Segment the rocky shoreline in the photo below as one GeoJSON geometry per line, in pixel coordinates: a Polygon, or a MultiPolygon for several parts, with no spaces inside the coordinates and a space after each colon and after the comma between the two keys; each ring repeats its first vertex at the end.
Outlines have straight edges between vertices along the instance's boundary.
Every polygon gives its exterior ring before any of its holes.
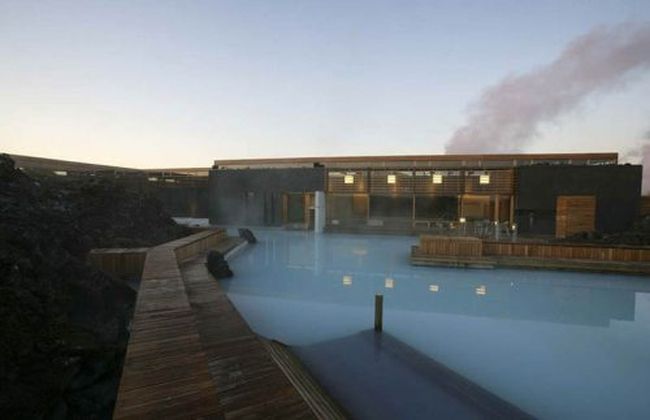
{"type": "Polygon", "coordinates": [[[86,253],[94,247],[136,247],[156,245],[188,234],[188,230],[176,224],[163,210],[154,194],[115,179],[32,179],[14,167],[14,162],[6,155],[0,155],[0,329],[2,336],[0,343],[0,407],[5,418],[73,418],[106,419],[111,418],[128,336],[128,325],[132,314],[136,293],[121,281],[85,264],[86,253]]]}

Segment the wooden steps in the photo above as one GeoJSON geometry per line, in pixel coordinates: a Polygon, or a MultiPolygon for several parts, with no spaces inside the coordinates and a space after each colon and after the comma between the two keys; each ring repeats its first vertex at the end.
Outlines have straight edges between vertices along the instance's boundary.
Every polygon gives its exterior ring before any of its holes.
{"type": "Polygon", "coordinates": [[[320,386],[308,372],[297,358],[288,350],[286,346],[276,341],[271,340],[261,340],[273,359],[297,390],[314,413],[319,420],[331,419],[335,420],[346,419],[347,417],[342,409],[336,403],[320,386]]]}

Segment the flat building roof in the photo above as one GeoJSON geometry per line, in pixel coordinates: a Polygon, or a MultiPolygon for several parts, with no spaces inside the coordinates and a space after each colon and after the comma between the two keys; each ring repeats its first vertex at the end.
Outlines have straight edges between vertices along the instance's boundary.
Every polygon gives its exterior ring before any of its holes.
{"type": "Polygon", "coordinates": [[[600,165],[614,165],[618,163],[618,153],[545,153],[541,154],[511,154],[415,155],[372,156],[341,156],[274,158],[248,159],[227,159],[214,161],[215,167],[226,169],[311,167],[319,165],[332,168],[357,167],[379,168],[386,167],[468,167],[507,168],[537,164],[600,165]]]}

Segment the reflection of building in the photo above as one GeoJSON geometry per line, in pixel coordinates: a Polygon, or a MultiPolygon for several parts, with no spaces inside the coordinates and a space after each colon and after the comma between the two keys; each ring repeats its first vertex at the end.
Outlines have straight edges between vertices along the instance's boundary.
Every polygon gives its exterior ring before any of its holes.
{"type": "MultiPolygon", "coordinates": [[[[473,317],[601,327],[608,327],[612,320],[635,321],[636,293],[650,293],[650,285],[643,283],[631,286],[627,283],[612,282],[611,278],[573,273],[559,276],[556,272],[496,270],[444,270],[419,272],[411,267],[389,264],[391,272],[370,262],[375,259],[384,261],[389,258],[376,244],[359,242],[352,238],[335,235],[305,237],[275,235],[261,240],[252,253],[236,262],[247,267],[238,279],[221,285],[229,294],[253,296],[270,299],[281,299],[283,305],[290,305],[292,301],[299,305],[321,304],[354,307],[372,306],[375,293],[385,294],[386,311],[392,310],[437,314],[453,314],[473,317]]],[[[391,246],[397,248],[400,241],[391,246]]]]}
{"type": "Polygon", "coordinates": [[[330,229],[358,227],[420,229],[457,220],[516,223],[522,233],[555,234],[557,219],[563,235],[585,230],[615,231],[627,228],[638,213],[641,181],[641,166],[617,165],[618,154],[467,155],[269,159],[216,161],[210,176],[210,217],[212,224],[244,223],[252,225],[278,225],[301,224],[308,226],[312,222],[313,192],[326,191],[327,223],[330,229]]]}

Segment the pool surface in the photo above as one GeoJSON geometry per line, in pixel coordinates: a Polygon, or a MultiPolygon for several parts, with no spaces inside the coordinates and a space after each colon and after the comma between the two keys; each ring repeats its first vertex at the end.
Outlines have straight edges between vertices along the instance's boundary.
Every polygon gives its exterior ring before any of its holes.
{"type": "Polygon", "coordinates": [[[230,299],[258,334],[294,346],[314,349],[373,328],[374,294],[384,294],[384,330],[393,337],[443,364],[536,417],[547,418],[650,418],[650,278],[551,271],[457,269],[418,267],[409,265],[410,246],[416,243],[416,237],[323,234],[253,229],[260,243],[249,247],[230,263],[236,277],[221,282],[230,299]]]}

